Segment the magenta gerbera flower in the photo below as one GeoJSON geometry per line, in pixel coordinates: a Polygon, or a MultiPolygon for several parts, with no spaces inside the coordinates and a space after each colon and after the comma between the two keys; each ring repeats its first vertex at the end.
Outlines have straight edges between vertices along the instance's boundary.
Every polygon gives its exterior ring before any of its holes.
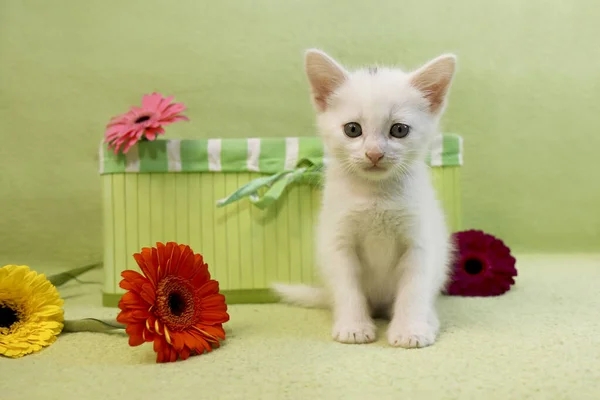
{"type": "Polygon", "coordinates": [[[511,254],[510,249],[499,239],[491,235],[478,230],[469,230],[455,233],[453,237],[456,247],[455,259],[451,273],[451,277],[446,290],[446,294],[458,296],[495,296],[503,294],[510,289],[511,285],[515,283],[514,278],[518,274],[515,265],[516,260],[511,254]]]}
{"type": "Polygon", "coordinates": [[[160,134],[164,133],[164,126],[182,120],[189,120],[186,116],[179,114],[186,109],[183,103],[172,103],[173,97],[164,97],[160,94],[156,93],[149,95],[144,95],[142,99],[142,107],[133,106],[127,113],[112,118],[107,127],[105,134],[105,142],[109,143],[109,148],[113,148],[116,154],[122,147],[122,152],[126,153],[134,144],[143,139],[152,141],[160,134]]]}

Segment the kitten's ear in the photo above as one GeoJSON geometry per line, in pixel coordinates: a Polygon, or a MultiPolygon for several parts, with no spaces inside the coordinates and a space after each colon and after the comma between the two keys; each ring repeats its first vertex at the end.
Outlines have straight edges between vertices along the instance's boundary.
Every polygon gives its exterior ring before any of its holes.
{"type": "Polygon", "coordinates": [[[313,102],[317,111],[322,112],[326,110],[327,106],[327,100],[331,95],[347,78],[348,74],[345,69],[332,58],[320,50],[310,49],[305,54],[305,70],[311,87],[311,91],[313,102]]]}
{"type": "Polygon", "coordinates": [[[414,72],[413,72],[410,80],[412,85],[422,92],[425,98],[429,101],[430,107],[430,111],[435,114],[439,113],[443,108],[446,96],[449,90],[454,75],[456,63],[456,56],[450,54],[437,57],[414,72]]]}

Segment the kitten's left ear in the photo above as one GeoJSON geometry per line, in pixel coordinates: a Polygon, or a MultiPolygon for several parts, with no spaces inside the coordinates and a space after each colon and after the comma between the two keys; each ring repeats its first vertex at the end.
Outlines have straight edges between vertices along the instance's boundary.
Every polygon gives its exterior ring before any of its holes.
{"type": "Polygon", "coordinates": [[[437,114],[442,110],[454,75],[456,63],[456,55],[448,54],[437,57],[412,73],[410,81],[412,85],[422,92],[424,96],[429,102],[431,112],[437,114]]]}

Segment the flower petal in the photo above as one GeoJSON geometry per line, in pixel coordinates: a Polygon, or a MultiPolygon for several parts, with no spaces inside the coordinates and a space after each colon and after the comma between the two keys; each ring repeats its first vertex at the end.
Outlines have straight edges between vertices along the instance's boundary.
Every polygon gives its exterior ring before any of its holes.
{"type": "Polygon", "coordinates": [[[150,95],[144,95],[142,99],[142,106],[144,110],[153,110],[151,111],[157,110],[158,107],[161,102],[162,98],[161,94],[153,93],[150,95]]]}
{"type": "Polygon", "coordinates": [[[229,316],[226,312],[212,311],[203,311],[201,315],[202,315],[202,320],[205,324],[212,325],[222,323],[229,321],[229,316]]]}
{"type": "Polygon", "coordinates": [[[164,134],[165,131],[163,127],[162,129],[162,126],[158,126],[158,127],[146,129],[145,134],[146,138],[151,141],[156,139],[156,136],[159,134],[164,134]]]}
{"type": "Polygon", "coordinates": [[[156,319],[155,315],[151,314],[150,314],[147,319],[145,325],[149,332],[153,333],[157,333],[155,331],[156,323],[155,325],[156,319]]]}
{"type": "Polygon", "coordinates": [[[219,291],[219,285],[218,281],[214,280],[210,280],[200,287],[197,292],[197,296],[201,298],[204,298],[214,294],[217,294],[219,291]]]}
{"type": "Polygon", "coordinates": [[[190,349],[189,349],[186,347],[184,347],[179,353],[181,360],[185,360],[188,359],[191,353],[190,349]]]}
{"type": "Polygon", "coordinates": [[[157,252],[158,258],[158,265],[160,268],[160,272],[158,278],[159,282],[161,280],[165,273],[165,272],[167,261],[166,247],[163,243],[159,242],[156,245],[157,252]]]}
{"type": "MultiPolygon", "coordinates": [[[[196,254],[195,261],[194,265],[195,275],[191,278],[193,287],[202,287],[208,282],[210,282],[210,274],[208,271],[207,265],[202,262],[202,260],[199,260],[196,254]]],[[[218,281],[217,283],[217,291],[218,289],[218,281]]]]}
{"type": "Polygon", "coordinates": [[[144,343],[145,341],[143,336],[144,326],[143,324],[129,324],[126,328],[126,332],[129,336],[129,346],[138,346],[144,343]]]}
{"type": "MultiPolygon", "coordinates": [[[[191,346],[187,346],[191,349],[195,350],[198,354],[202,354],[205,351],[210,352],[212,351],[212,347],[205,339],[201,333],[193,330],[187,331],[191,337],[191,346]]],[[[186,339],[186,345],[188,343],[186,339]]]]}
{"type": "Polygon", "coordinates": [[[164,113],[164,112],[168,107],[172,105],[171,103],[174,99],[174,96],[168,96],[170,97],[163,98],[160,103],[157,109],[159,113],[164,113]]]}
{"type": "Polygon", "coordinates": [[[157,353],[157,357],[156,362],[159,363],[165,362],[166,356],[169,349],[169,345],[168,345],[163,337],[157,335],[154,339],[153,346],[154,351],[157,353]]]}
{"type": "Polygon", "coordinates": [[[137,293],[132,291],[128,291],[122,296],[119,302],[119,308],[138,309],[147,309],[149,305],[153,303],[148,302],[141,296],[137,293]]]}
{"type": "Polygon", "coordinates": [[[179,352],[183,349],[185,345],[184,336],[187,333],[183,332],[171,331],[170,334],[173,347],[179,352]]]}
{"type": "Polygon", "coordinates": [[[148,279],[138,272],[136,271],[130,270],[126,270],[121,273],[121,275],[123,279],[121,282],[126,281],[131,284],[135,287],[141,289],[141,287],[144,283],[148,282],[148,279]]]}
{"type": "Polygon", "coordinates": [[[153,264],[152,254],[152,250],[149,248],[143,248],[141,253],[137,253],[133,255],[137,263],[144,274],[147,277],[154,287],[156,287],[158,282],[157,271],[157,265],[153,264]]]}
{"type": "Polygon", "coordinates": [[[189,246],[179,246],[181,253],[179,264],[179,275],[183,278],[187,280],[192,278],[195,274],[194,263],[195,258],[194,254],[192,250],[189,246]]]}
{"type": "Polygon", "coordinates": [[[153,285],[149,283],[145,283],[142,287],[142,289],[140,292],[140,296],[150,305],[154,305],[156,301],[156,294],[155,289],[153,285]]]}
{"type": "Polygon", "coordinates": [[[175,349],[171,347],[170,350],[170,357],[169,361],[172,362],[173,362],[177,361],[178,355],[178,354],[175,350],[175,349]]]}
{"type": "Polygon", "coordinates": [[[212,311],[226,311],[227,307],[226,300],[224,295],[219,293],[215,293],[205,297],[201,297],[200,304],[202,307],[204,309],[212,311]]]}
{"type": "Polygon", "coordinates": [[[179,263],[181,252],[179,247],[176,243],[170,242],[167,245],[167,252],[170,263],[166,273],[170,275],[179,275],[178,270],[179,272],[179,263]]]}
{"type": "Polygon", "coordinates": [[[197,330],[203,331],[205,333],[215,338],[219,338],[223,340],[225,340],[226,335],[224,330],[221,324],[212,325],[198,324],[193,327],[197,330]]]}
{"type": "Polygon", "coordinates": [[[161,112],[161,119],[169,119],[186,110],[185,104],[181,103],[173,103],[168,106],[165,110],[161,112]]]}
{"type": "Polygon", "coordinates": [[[189,121],[189,118],[185,116],[178,116],[180,115],[172,117],[171,117],[167,119],[162,119],[160,120],[162,125],[167,125],[172,124],[179,121],[189,121]]]}

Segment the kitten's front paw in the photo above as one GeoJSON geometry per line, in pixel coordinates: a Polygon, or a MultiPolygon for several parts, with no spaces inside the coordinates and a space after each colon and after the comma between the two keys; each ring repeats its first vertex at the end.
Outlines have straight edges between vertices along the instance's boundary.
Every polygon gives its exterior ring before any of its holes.
{"type": "Polygon", "coordinates": [[[337,321],[334,325],[332,332],[333,339],[341,343],[358,344],[374,342],[376,338],[375,328],[374,324],[370,320],[362,321],[348,321],[344,320],[342,321],[337,321]]]}
{"type": "Polygon", "coordinates": [[[428,323],[415,323],[411,324],[401,323],[396,323],[392,322],[387,332],[389,344],[396,347],[409,348],[420,348],[430,346],[436,341],[437,331],[436,327],[428,323]]]}

